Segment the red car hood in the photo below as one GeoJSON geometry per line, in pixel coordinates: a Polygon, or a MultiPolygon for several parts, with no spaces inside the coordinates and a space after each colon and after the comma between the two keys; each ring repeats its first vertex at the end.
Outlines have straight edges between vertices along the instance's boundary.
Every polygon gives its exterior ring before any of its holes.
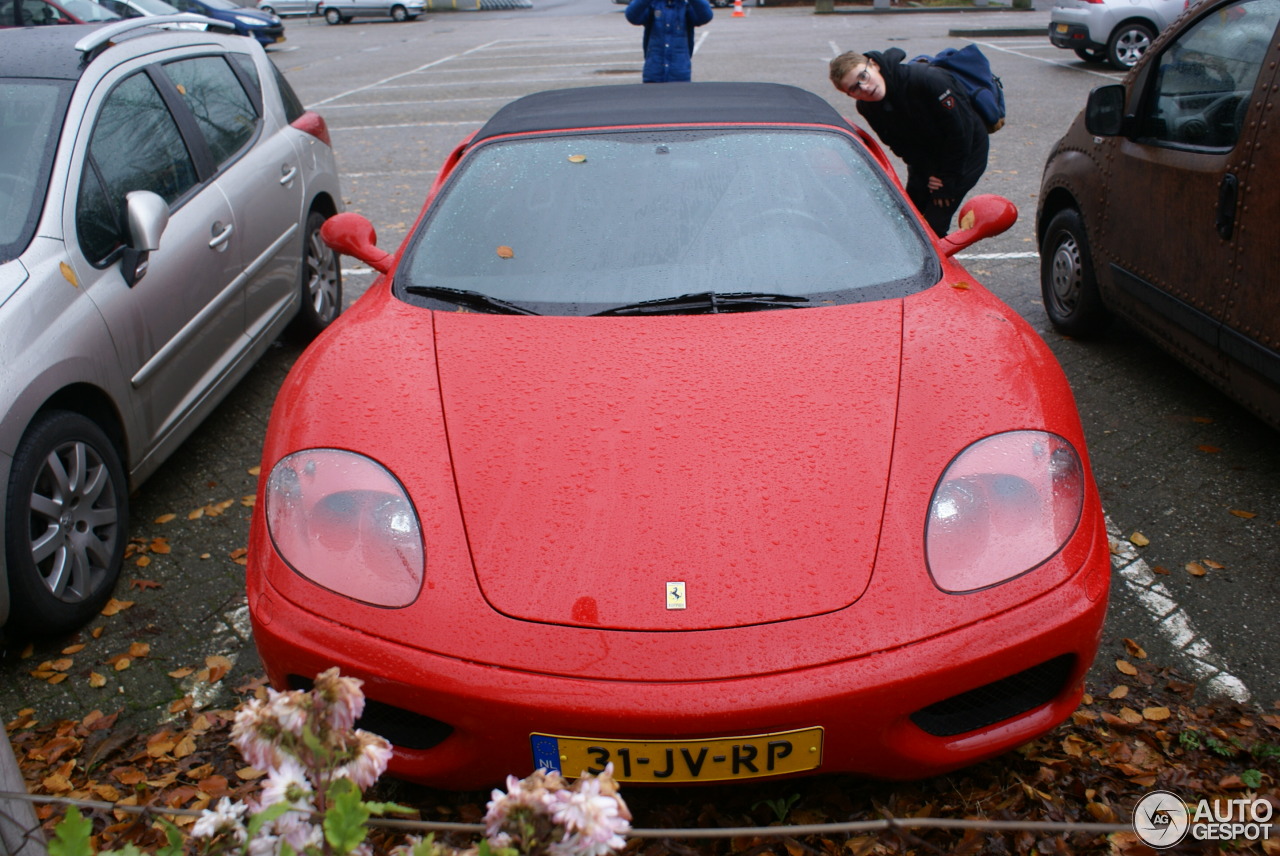
{"type": "Polygon", "coordinates": [[[463,517],[480,589],[494,609],[519,619],[568,625],[652,631],[733,627],[792,619],[838,610],[854,602],[866,588],[875,559],[889,471],[898,394],[902,328],[900,300],[822,309],[650,318],[519,318],[436,313],[436,343],[446,427],[463,517]],[[669,609],[666,592],[677,581],[696,610],[669,609]]]}

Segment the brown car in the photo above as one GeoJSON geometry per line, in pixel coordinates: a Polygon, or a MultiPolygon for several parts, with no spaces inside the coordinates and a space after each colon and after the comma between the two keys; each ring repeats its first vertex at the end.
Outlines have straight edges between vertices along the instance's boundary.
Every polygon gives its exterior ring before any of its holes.
{"type": "Polygon", "coordinates": [[[1086,108],[1051,152],[1043,174],[1037,222],[1044,303],[1051,322],[1062,332],[1081,337],[1099,332],[1112,312],[1121,315],[1163,347],[1272,424],[1280,428],[1280,291],[1275,278],[1280,267],[1280,162],[1273,154],[1280,142],[1280,124],[1277,120],[1280,0],[1209,0],[1193,7],[1165,31],[1122,84],[1102,86],[1091,93],[1086,108]]]}

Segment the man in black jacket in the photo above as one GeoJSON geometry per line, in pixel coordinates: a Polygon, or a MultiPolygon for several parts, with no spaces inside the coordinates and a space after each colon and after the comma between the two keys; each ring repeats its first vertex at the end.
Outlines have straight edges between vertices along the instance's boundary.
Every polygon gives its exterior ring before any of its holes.
{"type": "Polygon", "coordinates": [[[963,88],[945,71],[923,62],[905,62],[905,53],[897,47],[884,52],[844,53],[830,61],[830,78],[837,89],[858,101],[857,109],[882,141],[908,166],[906,193],[939,237],[947,234],[954,211],[986,170],[989,147],[988,132],[982,119],[976,114],[963,88]]]}

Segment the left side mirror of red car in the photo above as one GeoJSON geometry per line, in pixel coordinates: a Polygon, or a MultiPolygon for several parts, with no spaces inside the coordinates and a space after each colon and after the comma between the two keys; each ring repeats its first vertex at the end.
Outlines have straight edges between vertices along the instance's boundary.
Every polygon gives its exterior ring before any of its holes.
{"type": "Polygon", "coordinates": [[[351,256],[365,263],[381,273],[389,272],[394,257],[376,246],[376,233],[370,221],[361,215],[350,212],[346,212],[332,216],[325,221],[321,229],[321,236],[325,243],[340,254],[351,256]]]}
{"type": "Polygon", "coordinates": [[[963,205],[960,211],[957,228],[940,241],[945,256],[951,256],[980,240],[1003,233],[1016,222],[1018,215],[1017,207],[1006,198],[992,194],[984,194],[975,197],[963,205]]]}

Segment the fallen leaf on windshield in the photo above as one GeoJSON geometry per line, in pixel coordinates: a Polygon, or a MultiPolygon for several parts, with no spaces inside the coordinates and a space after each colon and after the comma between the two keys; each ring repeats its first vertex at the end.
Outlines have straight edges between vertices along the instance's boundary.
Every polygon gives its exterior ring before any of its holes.
{"type": "Polygon", "coordinates": [[[1199,563],[1195,562],[1190,562],[1185,566],[1187,571],[1192,575],[1198,577],[1202,577],[1206,575],[1207,571],[1205,567],[1199,563]]]}
{"type": "Polygon", "coordinates": [[[1134,532],[1129,538],[1130,542],[1139,547],[1149,546],[1150,542],[1148,538],[1140,532],[1134,532]]]}
{"type": "Polygon", "coordinates": [[[505,259],[510,259],[514,258],[514,252],[512,248],[503,244],[497,248],[496,252],[499,257],[505,259]]]}
{"type": "Polygon", "coordinates": [[[569,162],[577,164],[586,162],[587,158],[585,155],[579,154],[569,155],[568,160],[569,162]]]}

